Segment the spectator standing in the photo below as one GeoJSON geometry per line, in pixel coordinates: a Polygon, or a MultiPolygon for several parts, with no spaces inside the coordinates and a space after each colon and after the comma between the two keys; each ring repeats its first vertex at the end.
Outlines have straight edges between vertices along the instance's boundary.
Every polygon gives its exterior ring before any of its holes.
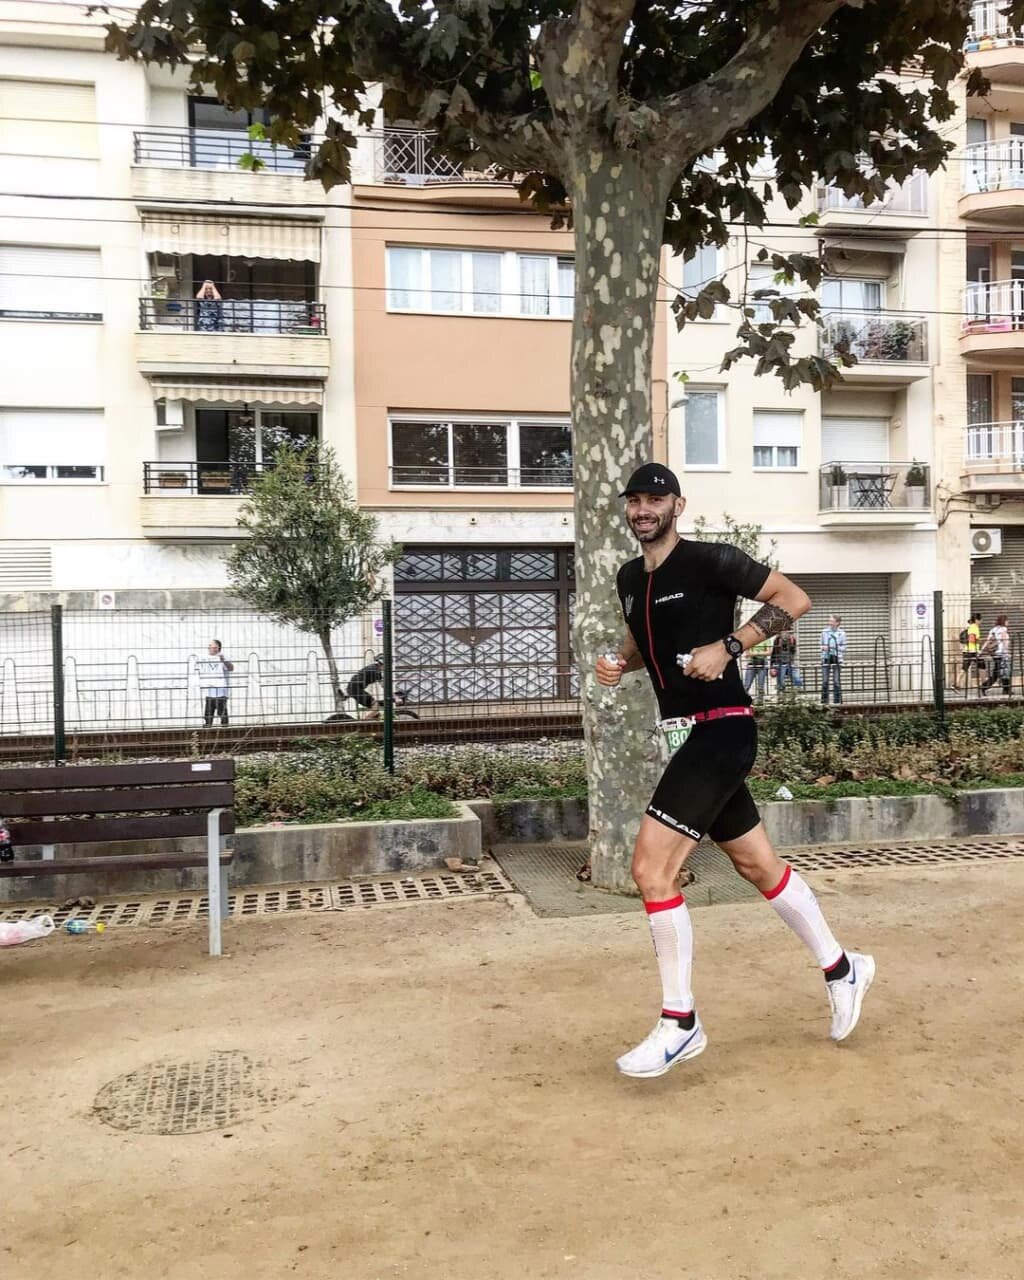
{"type": "Polygon", "coordinates": [[[744,691],[749,692],[756,679],[756,701],[763,701],[766,691],[768,672],[772,643],[770,639],[766,638],[753,645],[747,652],[747,660],[743,683],[744,691]]]}
{"type": "Polygon", "coordinates": [[[798,682],[795,667],[797,655],[797,639],[794,631],[786,631],[779,634],[774,641],[770,660],[770,664],[776,679],[778,694],[782,694],[788,681],[791,687],[796,687],[798,682]]]}
{"type": "Polygon", "coordinates": [[[1011,672],[1010,639],[1007,615],[1001,614],[996,617],[996,622],[989,632],[982,653],[992,655],[991,672],[987,680],[980,686],[980,691],[983,696],[996,681],[1000,681],[1004,695],[1009,695],[1011,691],[1011,672]]]}
{"type": "MultiPolygon", "coordinates": [[[[972,613],[969,618],[967,624],[960,632],[958,637],[961,648],[961,669],[963,673],[965,691],[970,681],[970,673],[973,667],[975,681],[979,682],[983,667],[983,661],[980,656],[981,648],[981,613],[972,613]]],[[[960,689],[957,671],[954,667],[954,689],[960,689]]]]}
{"type": "Polygon", "coordinates": [[[836,706],[842,703],[841,667],[845,657],[847,642],[846,634],[842,626],[842,619],[837,613],[829,616],[828,624],[821,633],[822,686],[821,695],[822,704],[828,705],[829,699],[830,685],[836,706]]]}
{"type": "Polygon", "coordinates": [[[208,646],[208,657],[196,659],[196,666],[200,687],[204,693],[204,724],[208,727],[212,726],[215,715],[219,715],[221,724],[226,726],[228,721],[229,674],[235,667],[223,654],[221,642],[217,639],[212,639],[208,646]]]}
{"type": "Polygon", "coordinates": [[[219,331],[223,329],[224,310],[222,297],[212,280],[205,280],[196,294],[196,330],[208,332],[219,331]]]}

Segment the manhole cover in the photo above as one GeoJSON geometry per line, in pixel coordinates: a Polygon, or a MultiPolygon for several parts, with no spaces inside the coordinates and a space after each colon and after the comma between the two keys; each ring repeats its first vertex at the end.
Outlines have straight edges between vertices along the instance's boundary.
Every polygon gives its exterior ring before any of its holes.
{"type": "Polygon", "coordinates": [[[273,1107],[281,1100],[278,1088],[269,1081],[266,1066],[239,1051],[216,1051],[202,1059],[187,1061],[159,1060],[108,1082],[98,1093],[92,1110],[106,1123],[119,1130],[162,1135],[178,1135],[222,1129],[273,1107]]]}

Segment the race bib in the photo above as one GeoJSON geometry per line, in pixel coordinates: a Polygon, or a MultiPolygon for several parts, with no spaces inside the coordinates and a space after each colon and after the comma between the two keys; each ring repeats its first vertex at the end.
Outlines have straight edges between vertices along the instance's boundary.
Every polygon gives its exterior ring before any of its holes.
{"type": "Polygon", "coordinates": [[[684,745],[693,729],[695,721],[687,717],[678,717],[660,721],[659,725],[670,753],[673,754],[684,745]]]}

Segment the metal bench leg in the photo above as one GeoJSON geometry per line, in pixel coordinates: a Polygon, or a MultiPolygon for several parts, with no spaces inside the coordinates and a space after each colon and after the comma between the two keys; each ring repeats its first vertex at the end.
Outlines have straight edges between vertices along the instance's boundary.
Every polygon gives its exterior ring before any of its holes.
{"type": "Polygon", "coordinates": [[[220,841],[219,818],[223,810],[217,807],[208,813],[207,826],[207,845],[208,879],[207,889],[209,934],[209,956],[222,956],[221,928],[223,905],[226,901],[226,894],[222,895],[222,884],[220,860],[220,841]]]}
{"type": "Polygon", "coordinates": [[[220,873],[221,920],[225,920],[229,918],[230,912],[228,878],[228,868],[221,865],[220,873]]]}

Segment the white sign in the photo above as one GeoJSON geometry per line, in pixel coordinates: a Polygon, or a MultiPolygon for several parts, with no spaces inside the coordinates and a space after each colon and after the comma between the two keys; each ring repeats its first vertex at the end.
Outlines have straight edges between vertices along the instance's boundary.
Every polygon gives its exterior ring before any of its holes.
{"type": "Polygon", "coordinates": [[[116,594],[112,591],[100,591],[96,593],[96,608],[111,610],[116,608],[116,594]]]}

